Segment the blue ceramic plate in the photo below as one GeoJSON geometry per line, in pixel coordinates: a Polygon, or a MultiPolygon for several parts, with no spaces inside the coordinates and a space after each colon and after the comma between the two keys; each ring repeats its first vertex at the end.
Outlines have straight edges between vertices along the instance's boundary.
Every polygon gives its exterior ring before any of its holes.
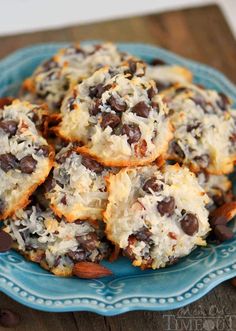
{"type": "MultiPolygon", "coordinates": [[[[200,298],[220,283],[236,275],[236,237],[234,239],[218,246],[210,245],[208,247],[195,250],[191,255],[183,259],[176,265],[162,270],[152,271],[141,271],[137,268],[131,266],[128,260],[121,258],[113,264],[103,262],[114,272],[113,276],[99,280],[82,280],[75,278],[58,278],[41,269],[38,265],[27,262],[19,255],[11,251],[0,255],[0,290],[19,302],[32,308],[47,311],[59,312],[74,311],[90,311],[105,315],[114,315],[133,310],[168,310],[178,308],[188,304],[200,298]]],[[[16,94],[22,80],[31,74],[36,66],[66,44],[42,44],[20,50],[0,62],[0,96],[16,94]]],[[[195,81],[208,87],[223,91],[236,101],[236,87],[220,73],[209,67],[182,58],[165,50],[159,48],[141,44],[119,44],[120,49],[130,52],[148,61],[157,57],[169,63],[174,63],[188,67],[194,74],[195,81]]],[[[236,232],[236,222],[232,226],[236,232]]]]}

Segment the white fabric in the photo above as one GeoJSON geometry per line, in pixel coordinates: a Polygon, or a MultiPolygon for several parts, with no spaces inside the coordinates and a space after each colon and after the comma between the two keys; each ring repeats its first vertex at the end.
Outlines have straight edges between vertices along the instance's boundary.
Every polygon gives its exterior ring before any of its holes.
{"type": "Polygon", "coordinates": [[[236,23],[235,19],[236,13],[236,0],[144,0],[146,1],[138,0],[121,0],[117,1],[103,0],[88,0],[84,1],[80,0],[43,0],[39,1],[35,0],[0,0],[0,12],[2,13],[0,23],[0,35],[6,35],[45,29],[49,29],[67,26],[75,24],[80,24],[117,18],[122,18],[135,15],[143,15],[146,13],[158,12],[177,8],[204,5],[211,3],[218,3],[222,8],[235,35],[236,35],[236,23]]]}

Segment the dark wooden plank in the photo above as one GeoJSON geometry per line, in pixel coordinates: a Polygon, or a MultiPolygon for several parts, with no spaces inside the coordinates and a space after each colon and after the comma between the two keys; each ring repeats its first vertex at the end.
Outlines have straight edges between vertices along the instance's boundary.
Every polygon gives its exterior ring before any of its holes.
{"type": "MultiPolygon", "coordinates": [[[[105,330],[114,331],[141,331],[168,330],[168,320],[171,325],[172,330],[176,330],[174,328],[177,322],[178,327],[177,331],[184,330],[191,330],[183,328],[187,318],[188,323],[192,323],[193,327],[196,322],[196,313],[199,318],[199,325],[204,323],[206,320],[216,324],[216,318],[218,324],[221,322],[221,330],[226,331],[231,330],[236,330],[236,290],[227,282],[214,290],[208,295],[196,302],[184,308],[172,311],[164,312],[132,312],[112,317],[103,317],[92,313],[84,312],[78,312],[73,314],[69,313],[58,314],[35,311],[19,304],[15,302],[3,294],[0,294],[0,303],[2,308],[9,308],[19,313],[22,319],[21,324],[12,330],[17,331],[35,331],[36,329],[44,331],[72,331],[76,330],[83,331],[101,331],[105,330]],[[181,315],[185,315],[185,318],[180,318],[181,315]],[[222,328],[223,323],[226,328],[222,328]]],[[[205,330],[199,327],[198,329],[191,328],[193,330],[205,330]]],[[[0,327],[1,331],[6,330],[0,327]]]]}
{"type": "Polygon", "coordinates": [[[82,331],[86,330],[91,331],[110,330],[109,326],[108,326],[106,318],[102,316],[93,313],[87,312],[76,312],[78,313],[74,313],[74,316],[78,330],[81,331],[82,331]]]}
{"type": "MultiPolygon", "coordinates": [[[[219,69],[236,82],[235,60],[236,56],[236,44],[232,34],[218,6],[205,7],[171,12],[127,19],[111,21],[50,31],[46,31],[9,37],[0,37],[0,58],[19,48],[41,42],[60,41],[75,41],[87,39],[100,39],[114,41],[123,41],[142,42],[156,44],[169,49],[179,54],[210,65],[219,69]]],[[[0,306],[13,309],[21,314],[23,323],[13,330],[20,331],[32,331],[38,329],[43,331],[64,330],[94,331],[107,330],[116,331],[120,330],[131,331],[147,330],[154,331],[168,330],[168,318],[164,315],[171,315],[172,329],[174,331],[175,323],[179,323],[176,330],[192,330],[217,330],[216,316],[209,316],[211,311],[217,308],[221,321],[218,330],[236,330],[236,317],[232,317],[233,324],[229,325],[229,319],[224,309],[228,310],[229,315],[236,314],[236,300],[235,289],[228,282],[219,286],[199,301],[188,306],[188,310],[181,309],[169,312],[132,312],[113,317],[104,317],[89,313],[83,312],[59,314],[50,314],[33,310],[22,306],[0,293],[0,306]],[[199,326],[195,325],[194,314],[200,310],[205,313],[205,317],[200,316],[199,326]],[[188,320],[192,325],[184,324],[185,318],[176,320],[177,316],[183,312],[188,313],[188,320]],[[202,325],[206,321],[211,321],[206,325],[202,325]]]]}
{"type": "MultiPolygon", "coordinates": [[[[20,323],[17,327],[10,329],[16,331],[37,331],[35,330],[44,331],[66,331],[71,330],[69,331],[74,331],[78,330],[77,326],[72,313],[62,313],[60,314],[43,312],[34,310],[26,307],[16,302],[9,298],[4,294],[0,292],[0,308],[10,309],[16,312],[20,315],[21,319],[20,323]]],[[[0,326],[0,331],[7,329],[0,326]]]]}
{"type": "Polygon", "coordinates": [[[236,45],[235,40],[220,10],[217,6],[212,6],[206,7],[185,10],[178,12],[164,13],[160,15],[151,16],[149,20],[149,31],[156,43],[179,54],[215,67],[223,72],[236,82],[235,57],[236,59],[236,45]]]}
{"type": "Polygon", "coordinates": [[[209,331],[203,327],[215,325],[215,328],[209,330],[224,330],[222,331],[236,330],[236,288],[233,288],[228,282],[218,287],[209,294],[198,301],[184,308],[176,310],[164,312],[146,312],[140,311],[127,313],[117,316],[103,318],[90,313],[74,313],[80,331],[94,330],[127,331],[155,331],[168,330],[168,324],[171,330],[181,331],[204,330],[209,331]],[[184,327],[188,325],[188,329],[184,327]]]}
{"type": "Polygon", "coordinates": [[[235,57],[236,59],[236,44],[233,36],[220,10],[216,5],[197,8],[170,12],[121,20],[117,20],[56,30],[31,33],[9,37],[4,37],[0,38],[0,57],[4,56],[16,49],[25,46],[41,42],[62,41],[75,41],[89,39],[99,39],[115,41],[123,41],[142,42],[156,44],[169,49],[179,54],[210,65],[217,68],[223,72],[236,82],[235,57]]]}

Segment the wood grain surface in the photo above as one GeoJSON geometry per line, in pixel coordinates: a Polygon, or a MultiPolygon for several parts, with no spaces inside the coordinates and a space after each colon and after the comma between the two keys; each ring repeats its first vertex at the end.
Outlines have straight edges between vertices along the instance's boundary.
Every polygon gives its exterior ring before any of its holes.
{"type": "MultiPolygon", "coordinates": [[[[159,45],[179,54],[212,66],[220,70],[236,83],[236,43],[221,11],[217,6],[203,7],[127,19],[106,22],[51,31],[47,31],[0,38],[0,57],[4,57],[11,52],[21,47],[41,42],[62,41],[76,41],[88,39],[100,39],[114,41],[120,41],[141,42],[159,45]]],[[[4,295],[0,293],[0,307],[14,310],[20,313],[22,320],[20,325],[12,330],[19,331],[69,331],[101,331],[105,330],[114,331],[139,331],[185,330],[189,331],[200,330],[212,331],[217,330],[225,331],[236,330],[236,289],[227,281],[213,290],[203,298],[185,308],[167,312],[132,312],[113,317],[104,317],[91,313],[84,312],[72,313],[47,313],[36,311],[20,305],[4,295]]],[[[0,327],[0,331],[5,329],[0,327]]]]}

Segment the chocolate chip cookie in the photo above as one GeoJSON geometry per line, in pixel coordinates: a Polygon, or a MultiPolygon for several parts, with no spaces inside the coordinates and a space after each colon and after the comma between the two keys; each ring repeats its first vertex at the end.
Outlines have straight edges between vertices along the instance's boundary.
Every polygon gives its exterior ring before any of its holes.
{"type": "Polygon", "coordinates": [[[77,262],[86,261],[94,262],[98,263],[102,259],[110,254],[110,245],[104,237],[103,224],[97,222],[93,224],[86,221],[77,221],[74,223],[68,223],[63,220],[56,217],[50,209],[43,210],[37,206],[29,206],[26,210],[19,209],[14,216],[4,221],[4,231],[10,234],[14,242],[14,248],[31,261],[38,263],[47,270],[58,276],[72,276],[73,267],[77,262]]]}
{"type": "Polygon", "coordinates": [[[46,140],[40,134],[36,127],[40,120],[40,114],[44,111],[33,105],[15,100],[12,105],[6,106],[0,112],[0,143],[1,147],[0,158],[0,220],[12,215],[18,209],[26,206],[29,201],[29,197],[34,190],[46,179],[53,164],[53,159],[54,155],[53,148],[49,146],[46,140]]]}
{"type": "Polygon", "coordinates": [[[70,141],[79,141],[83,143],[83,147],[77,148],[81,152],[87,154],[106,166],[124,166],[141,165],[149,163],[158,158],[164,157],[168,146],[168,143],[172,136],[172,130],[168,117],[167,119],[168,110],[158,93],[154,82],[147,79],[144,75],[143,64],[135,65],[134,71],[127,70],[128,64],[124,64],[118,68],[110,67],[105,67],[97,71],[90,77],[77,86],[68,94],[63,103],[61,108],[62,120],[60,124],[56,129],[57,133],[62,137],[70,141]]]}
{"type": "Polygon", "coordinates": [[[158,91],[161,91],[165,89],[169,88],[176,83],[191,83],[192,81],[192,72],[186,68],[176,65],[170,65],[158,59],[154,59],[151,64],[148,64],[146,71],[146,75],[151,79],[155,81],[158,91]]]}
{"type": "Polygon", "coordinates": [[[235,200],[235,198],[232,191],[232,184],[228,177],[224,175],[218,175],[220,176],[207,174],[206,172],[201,172],[197,174],[197,178],[199,183],[203,188],[208,195],[210,199],[210,201],[207,207],[211,212],[217,208],[221,207],[221,206],[234,200],[235,200]]]}
{"type": "Polygon", "coordinates": [[[130,258],[135,266],[139,266],[144,269],[149,268],[155,269],[163,267],[190,253],[197,245],[206,245],[205,238],[210,229],[208,221],[208,211],[206,206],[209,201],[208,197],[198,183],[194,174],[190,172],[188,168],[183,168],[177,165],[168,165],[160,170],[154,164],[149,166],[123,169],[117,174],[108,176],[108,204],[104,215],[106,224],[106,232],[109,239],[121,248],[126,256],[130,258]]]}
{"type": "MultiPolygon", "coordinates": [[[[99,68],[105,65],[120,65],[125,59],[134,58],[126,53],[122,52],[117,49],[117,46],[111,43],[102,43],[104,44],[87,45],[83,45],[76,44],[60,50],[50,59],[46,61],[37,68],[31,77],[25,80],[23,84],[22,91],[24,97],[32,102],[46,102],[48,105],[51,111],[59,111],[61,103],[66,94],[72,86],[89,76],[99,68]]],[[[134,70],[134,65],[131,65],[131,70],[134,70]]]]}
{"type": "Polygon", "coordinates": [[[74,151],[72,146],[63,149],[56,155],[56,164],[53,172],[51,188],[46,195],[50,202],[50,206],[54,211],[56,215],[65,217],[68,222],[72,222],[78,219],[102,219],[102,213],[106,207],[107,195],[105,181],[104,177],[109,174],[110,171],[115,171],[114,169],[106,168],[94,160],[87,156],[79,154],[78,152],[74,151]]]}
{"type": "Polygon", "coordinates": [[[225,174],[232,172],[236,158],[236,112],[231,110],[231,101],[225,94],[212,90],[207,90],[192,84],[181,84],[163,92],[165,100],[170,110],[170,118],[175,130],[173,139],[170,144],[168,153],[170,158],[189,166],[192,171],[198,172],[203,169],[209,173],[218,175],[225,174]]]}

